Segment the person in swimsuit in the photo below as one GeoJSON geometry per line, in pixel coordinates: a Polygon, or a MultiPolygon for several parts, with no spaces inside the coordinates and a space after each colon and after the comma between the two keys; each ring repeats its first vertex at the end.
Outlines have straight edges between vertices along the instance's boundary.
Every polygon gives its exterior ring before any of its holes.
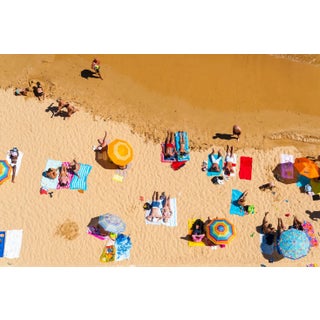
{"type": "Polygon", "coordinates": [[[269,246],[270,245],[273,243],[274,243],[274,237],[276,233],[276,229],[272,226],[272,224],[267,221],[267,218],[268,212],[266,212],[263,219],[262,226],[262,230],[266,237],[266,242],[269,246]]]}
{"type": "Polygon", "coordinates": [[[92,62],[91,67],[99,77],[102,81],[103,79],[100,73],[100,62],[99,60],[95,58],[92,62]]]}
{"type": "Polygon", "coordinates": [[[232,135],[237,137],[238,142],[241,134],[241,129],[238,125],[234,125],[233,128],[233,133],[232,135]]]}
{"type": "Polygon", "coordinates": [[[45,94],[43,88],[40,83],[39,81],[35,84],[37,85],[36,88],[36,96],[37,96],[40,101],[42,97],[43,101],[45,98],[45,94]]]}
{"type": "Polygon", "coordinates": [[[152,222],[155,220],[156,222],[163,218],[162,217],[162,216],[160,208],[161,204],[161,201],[159,197],[159,193],[155,191],[154,192],[152,198],[151,208],[151,212],[150,213],[146,218],[148,221],[152,222]]]}
{"type": "Polygon", "coordinates": [[[290,227],[288,228],[295,228],[295,229],[303,231],[303,229],[302,222],[298,220],[296,216],[292,217],[294,218],[293,221],[293,225],[290,227]]]}
{"type": "Polygon", "coordinates": [[[11,182],[14,183],[15,176],[16,172],[16,167],[19,155],[19,151],[18,148],[14,147],[9,152],[9,157],[11,162],[12,172],[12,178],[11,182]]]}
{"type": "Polygon", "coordinates": [[[59,176],[59,185],[62,186],[67,186],[69,182],[68,169],[68,167],[64,164],[62,164],[59,176]]]}
{"type": "Polygon", "coordinates": [[[28,87],[24,89],[18,88],[16,88],[14,92],[15,96],[19,96],[24,95],[22,96],[27,96],[27,93],[30,91],[28,87]]]}
{"type": "Polygon", "coordinates": [[[204,227],[204,223],[201,219],[197,219],[193,224],[191,228],[191,235],[192,241],[197,242],[201,242],[202,240],[205,236],[204,227]]]}
{"type": "Polygon", "coordinates": [[[233,165],[234,161],[233,152],[233,146],[231,146],[230,151],[229,153],[229,145],[227,145],[226,153],[225,164],[224,170],[226,175],[231,175],[229,174],[234,173],[233,165]]]}
{"type": "Polygon", "coordinates": [[[102,150],[107,148],[108,143],[106,139],[107,137],[107,131],[105,131],[105,134],[103,138],[101,138],[97,139],[97,140],[99,144],[98,146],[92,146],[93,151],[102,151],[102,150]]]}
{"type": "Polygon", "coordinates": [[[174,136],[173,132],[169,132],[168,130],[167,135],[165,142],[164,155],[165,159],[170,160],[175,160],[176,150],[174,142],[174,136]]]}
{"type": "Polygon", "coordinates": [[[49,168],[46,172],[46,177],[48,177],[50,179],[54,179],[56,178],[58,174],[57,173],[57,169],[53,168],[49,168]]]}
{"type": "Polygon", "coordinates": [[[237,203],[238,205],[244,207],[246,204],[246,198],[248,193],[249,192],[245,191],[238,200],[237,203]]]}
{"type": "Polygon", "coordinates": [[[54,115],[56,116],[60,114],[61,114],[62,109],[65,108],[67,109],[67,117],[71,117],[71,115],[77,111],[79,111],[78,109],[71,105],[70,104],[69,102],[65,101],[64,101],[60,98],[59,97],[56,101],[58,102],[58,108],[54,115]]]}
{"type": "Polygon", "coordinates": [[[214,149],[213,147],[212,151],[209,156],[212,164],[208,171],[215,172],[219,172],[221,169],[219,165],[222,158],[222,155],[220,149],[218,152],[218,156],[217,160],[214,156],[214,149]]]}
{"type": "Polygon", "coordinates": [[[173,213],[170,204],[170,195],[167,197],[166,195],[164,199],[164,204],[162,210],[161,209],[163,221],[165,223],[167,223],[171,217],[173,213]]]}
{"type": "Polygon", "coordinates": [[[179,136],[180,147],[179,154],[181,156],[186,156],[189,152],[185,150],[185,145],[184,132],[180,131],[178,132],[179,136]]]}
{"type": "Polygon", "coordinates": [[[69,168],[68,166],[68,171],[74,174],[79,178],[80,178],[79,174],[78,173],[80,169],[80,165],[74,158],[72,162],[70,162],[69,168]]]}

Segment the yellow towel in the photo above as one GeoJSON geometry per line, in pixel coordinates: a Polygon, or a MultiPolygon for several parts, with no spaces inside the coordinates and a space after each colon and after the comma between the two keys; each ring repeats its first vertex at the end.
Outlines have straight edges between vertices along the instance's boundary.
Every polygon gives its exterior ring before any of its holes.
{"type": "MultiPolygon", "coordinates": [[[[191,247],[197,247],[204,246],[206,245],[202,242],[198,242],[188,241],[188,245],[191,247]]],[[[192,231],[191,229],[193,224],[197,219],[188,219],[188,235],[191,235],[192,231]]]]}

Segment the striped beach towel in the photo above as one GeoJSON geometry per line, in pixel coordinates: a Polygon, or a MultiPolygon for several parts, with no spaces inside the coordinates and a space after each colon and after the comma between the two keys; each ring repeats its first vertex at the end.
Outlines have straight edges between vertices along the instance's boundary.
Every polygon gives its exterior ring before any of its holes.
{"type": "Polygon", "coordinates": [[[88,164],[84,164],[80,163],[80,168],[78,172],[79,177],[75,175],[74,175],[72,180],[70,184],[70,189],[73,190],[82,190],[86,191],[87,189],[87,179],[90,172],[91,172],[92,166],[88,164]]]}

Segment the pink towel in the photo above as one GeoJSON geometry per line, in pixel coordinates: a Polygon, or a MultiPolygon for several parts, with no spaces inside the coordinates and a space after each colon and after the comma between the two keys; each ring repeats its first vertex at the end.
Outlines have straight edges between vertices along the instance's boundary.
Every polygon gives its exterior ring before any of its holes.
{"type": "Polygon", "coordinates": [[[252,170],[252,158],[250,157],[246,157],[242,156],[241,158],[240,156],[240,163],[239,178],[242,179],[251,180],[252,170]]]}
{"type": "MultiPolygon", "coordinates": [[[[74,174],[68,171],[68,176],[69,180],[66,186],[61,186],[58,182],[57,189],[70,189],[70,184],[72,179],[74,175],[74,174]]],[[[71,162],[63,162],[62,165],[67,165],[65,166],[69,167],[70,163],[71,162]]]]}

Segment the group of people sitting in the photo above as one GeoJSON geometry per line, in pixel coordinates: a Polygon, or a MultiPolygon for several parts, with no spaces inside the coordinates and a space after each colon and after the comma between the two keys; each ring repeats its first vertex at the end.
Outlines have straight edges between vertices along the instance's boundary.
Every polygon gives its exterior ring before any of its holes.
{"type": "MultiPolygon", "coordinates": [[[[278,221],[277,228],[273,227],[273,225],[267,220],[267,216],[270,212],[266,212],[263,219],[262,226],[262,230],[264,234],[266,237],[266,242],[269,246],[270,245],[274,244],[275,238],[279,240],[281,233],[287,229],[284,225],[282,218],[278,218],[278,221]]],[[[295,216],[293,216],[293,222],[291,226],[290,225],[288,229],[295,228],[295,229],[303,231],[303,225],[301,221],[295,216]]]]}
{"type": "Polygon", "coordinates": [[[46,172],[46,177],[50,179],[56,179],[59,173],[59,176],[58,183],[61,187],[66,186],[70,183],[70,179],[68,173],[70,173],[76,175],[79,179],[80,177],[78,173],[80,169],[80,164],[74,159],[73,161],[69,163],[69,165],[62,164],[62,166],[58,168],[49,168],[46,172]]]}
{"type": "Polygon", "coordinates": [[[144,209],[149,210],[150,210],[150,212],[146,217],[147,220],[151,222],[157,222],[161,220],[165,223],[167,223],[172,216],[173,212],[171,207],[170,204],[170,195],[166,196],[164,192],[159,196],[159,192],[155,191],[154,192],[152,196],[152,201],[151,205],[148,203],[145,204],[144,209]]]}
{"type": "Polygon", "coordinates": [[[58,107],[57,111],[52,115],[57,116],[62,114],[62,109],[66,109],[66,117],[71,117],[71,115],[75,113],[75,112],[80,110],[75,107],[69,103],[70,102],[64,101],[60,98],[59,98],[55,101],[58,102],[58,107]]]}
{"type": "Polygon", "coordinates": [[[45,93],[43,88],[40,82],[38,80],[34,86],[34,81],[30,81],[29,85],[30,86],[23,89],[21,88],[15,88],[14,93],[15,96],[27,96],[30,91],[30,87],[32,87],[34,95],[40,100],[42,99],[43,101],[45,98],[45,93]]]}
{"type": "Polygon", "coordinates": [[[186,142],[184,136],[184,132],[179,130],[178,134],[179,138],[179,143],[180,147],[178,151],[176,148],[175,141],[173,132],[168,131],[167,134],[165,141],[164,148],[164,158],[167,160],[175,160],[175,159],[177,155],[182,156],[186,156],[189,152],[186,148],[186,142]]]}

